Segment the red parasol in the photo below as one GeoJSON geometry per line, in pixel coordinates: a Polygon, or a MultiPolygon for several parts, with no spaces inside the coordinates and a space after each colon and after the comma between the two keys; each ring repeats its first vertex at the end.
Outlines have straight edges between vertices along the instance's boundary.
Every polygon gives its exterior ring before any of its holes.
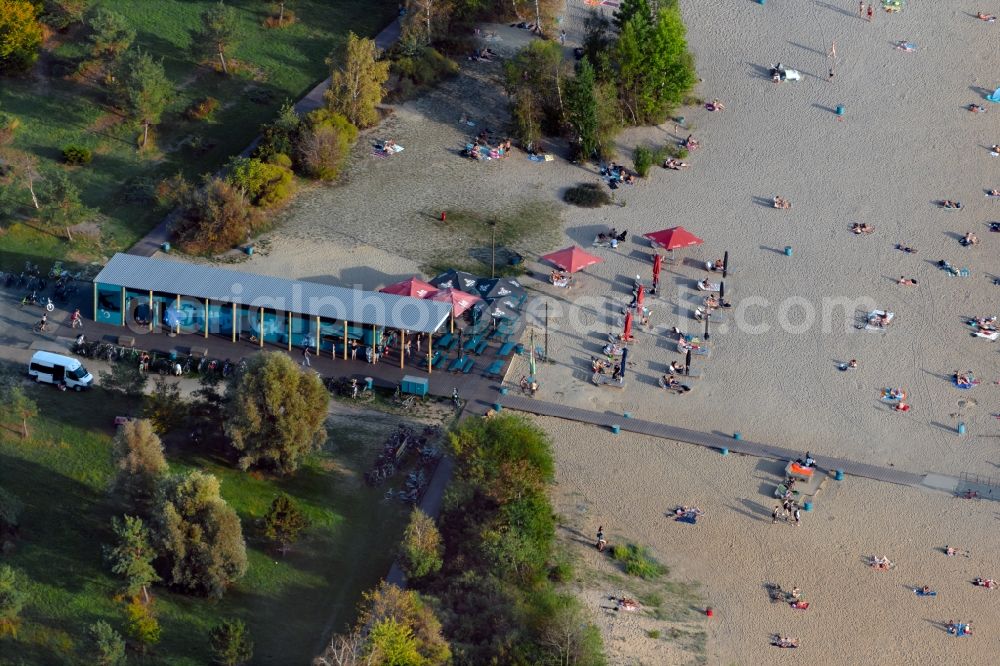
{"type": "Polygon", "coordinates": [[[594,264],[603,262],[602,258],[590,254],[575,245],[571,247],[542,256],[541,259],[548,261],[561,269],[574,273],[594,264]]]}
{"type": "Polygon", "coordinates": [[[623,340],[627,341],[632,339],[632,332],[633,316],[631,311],[627,311],[625,318],[624,327],[624,331],[622,337],[623,340]]]}
{"type": "Polygon", "coordinates": [[[421,298],[425,298],[436,292],[436,287],[415,277],[384,287],[379,291],[384,293],[421,298]]]}
{"type": "Polygon", "coordinates": [[[702,244],[703,240],[688,231],[681,226],[667,229],[643,235],[655,246],[661,247],[667,250],[672,250],[685,247],[702,244]]]}
{"type": "Polygon", "coordinates": [[[658,253],[654,256],[653,265],[653,274],[654,282],[658,280],[661,269],[662,261],[662,256],[658,253]]]}
{"type": "Polygon", "coordinates": [[[460,316],[477,302],[482,300],[480,297],[454,288],[447,288],[435,292],[429,296],[429,300],[441,302],[451,303],[453,316],[457,317],[460,316]]]}
{"type": "Polygon", "coordinates": [[[641,308],[643,305],[645,292],[643,284],[640,284],[637,291],[636,298],[637,307],[641,308]]]}

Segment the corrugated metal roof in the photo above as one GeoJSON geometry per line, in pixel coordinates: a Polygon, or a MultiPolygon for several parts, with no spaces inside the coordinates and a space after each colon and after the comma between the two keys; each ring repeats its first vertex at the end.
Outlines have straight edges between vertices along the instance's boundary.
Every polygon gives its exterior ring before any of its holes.
{"type": "Polygon", "coordinates": [[[95,278],[96,283],[143,291],[152,291],[250,306],[347,321],[358,324],[374,325],[417,332],[436,332],[448,318],[451,310],[450,304],[403,296],[332,286],[313,282],[297,281],[197,264],[191,264],[119,253],[114,256],[95,278]]]}

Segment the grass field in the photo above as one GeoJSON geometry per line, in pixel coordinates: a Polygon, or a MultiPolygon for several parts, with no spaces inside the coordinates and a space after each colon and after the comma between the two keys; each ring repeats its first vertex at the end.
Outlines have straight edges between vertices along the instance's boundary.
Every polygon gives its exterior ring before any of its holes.
{"type": "MultiPolygon", "coordinates": [[[[249,572],[220,602],[174,594],[156,586],[154,605],[163,629],[162,642],[143,663],[199,666],[208,663],[207,630],[223,617],[239,617],[248,623],[255,645],[254,664],[305,664],[318,652],[325,630],[341,630],[351,621],[361,592],[375,584],[387,571],[408,514],[401,504],[382,502],[382,490],[368,488],[358,478],[372,459],[370,432],[334,428],[326,448],[290,479],[272,480],[243,473],[210,458],[187,452],[167,451],[173,472],[196,467],[219,476],[223,497],[239,512],[248,546],[249,572]],[[266,549],[260,539],[257,522],[279,490],[294,496],[313,522],[300,543],[283,559],[266,549]]],[[[112,511],[105,490],[113,471],[110,460],[113,417],[123,409],[100,390],[82,394],[60,393],[47,387],[30,390],[41,410],[28,439],[22,440],[16,427],[0,427],[0,484],[25,502],[21,534],[14,552],[2,559],[30,577],[32,597],[17,638],[0,638],[0,664],[85,664],[86,626],[103,618],[122,631],[122,606],[113,599],[119,584],[102,561],[100,544],[109,542],[112,511]]]]}
{"type": "MultiPolygon", "coordinates": [[[[0,81],[0,110],[17,116],[22,121],[12,146],[38,155],[43,169],[68,169],[86,204],[103,214],[100,236],[78,237],[73,245],[12,216],[5,222],[0,215],[0,269],[22,266],[26,257],[47,265],[51,259],[93,260],[132,245],[161,219],[166,212],[138,194],[160,179],[180,172],[191,178],[214,171],[249,144],[261,124],[272,119],[284,100],[296,100],[328,74],[324,59],[349,30],[364,35],[373,35],[392,19],[398,4],[387,0],[298,0],[288,4],[298,17],[296,23],[281,29],[268,29],[262,25],[271,12],[270,4],[261,0],[230,0],[226,3],[238,9],[241,35],[234,51],[236,74],[227,78],[201,63],[202,57],[194,52],[194,34],[200,25],[200,14],[216,0],[116,0],[106,5],[127,17],[137,29],[136,46],[162,60],[176,91],[156,135],[156,151],[137,152],[138,127],[123,121],[107,103],[101,84],[75,72],[89,54],[85,28],[54,36],[33,77],[0,81]],[[59,163],[61,148],[71,144],[85,146],[95,153],[91,165],[66,168],[59,163]],[[195,102],[208,96],[218,99],[221,105],[209,121],[188,120],[182,113],[195,102]]],[[[31,213],[27,191],[16,192],[23,213],[31,213]]]]}

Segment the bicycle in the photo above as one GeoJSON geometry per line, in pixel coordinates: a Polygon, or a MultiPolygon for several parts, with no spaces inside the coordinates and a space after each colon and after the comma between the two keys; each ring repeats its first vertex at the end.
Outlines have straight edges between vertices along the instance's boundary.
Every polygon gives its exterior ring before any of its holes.
{"type": "Polygon", "coordinates": [[[38,321],[33,327],[33,332],[36,333],[48,332],[49,330],[47,322],[38,321]]]}

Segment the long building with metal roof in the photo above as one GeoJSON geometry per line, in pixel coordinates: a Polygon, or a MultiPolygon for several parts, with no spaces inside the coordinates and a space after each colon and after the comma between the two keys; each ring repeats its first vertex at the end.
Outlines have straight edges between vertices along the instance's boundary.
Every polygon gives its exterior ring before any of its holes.
{"type": "Polygon", "coordinates": [[[417,298],[280,278],[203,265],[117,253],[94,279],[94,319],[99,322],[117,324],[140,330],[165,329],[169,332],[230,337],[234,341],[249,338],[263,346],[265,342],[289,347],[314,347],[317,353],[326,352],[346,357],[349,346],[379,346],[386,331],[406,335],[435,333],[449,320],[451,304],[417,298]]]}

